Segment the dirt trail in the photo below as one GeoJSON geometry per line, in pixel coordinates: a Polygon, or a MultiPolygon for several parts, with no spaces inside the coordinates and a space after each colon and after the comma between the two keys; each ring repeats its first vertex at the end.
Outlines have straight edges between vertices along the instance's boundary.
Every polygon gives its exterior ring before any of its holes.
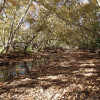
{"type": "Polygon", "coordinates": [[[11,80],[0,84],[0,99],[6,100],[10,99],[15,100],[100,100],[100,56],[95,54],[96,53],[92,53],[85,51],[80,50],[77,50],[73,51],[69,51],[71,52],[65,51],[66,52],[61,51],[53,52],[39,53],[35,55],[35,54],[32,55],[30,59],[36,57],[44,57],[42,56],[48,57],[51,55],[56,54],[54,55],[59,55],[57,59],[47,65],[44,66],[39,68],[33,68],[29,73],[24,76],[17,76],[15,77],[11,80]]]}

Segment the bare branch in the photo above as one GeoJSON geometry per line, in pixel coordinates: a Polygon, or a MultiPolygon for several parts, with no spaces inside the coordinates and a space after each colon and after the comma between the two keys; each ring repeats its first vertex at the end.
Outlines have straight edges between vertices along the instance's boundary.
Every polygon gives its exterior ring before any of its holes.
{"type": "Polygon", "coordinates": [[[0,13],[1,13],[5,6],[7,0],[4,0],[4,1],[0,9],[0,13]]]}

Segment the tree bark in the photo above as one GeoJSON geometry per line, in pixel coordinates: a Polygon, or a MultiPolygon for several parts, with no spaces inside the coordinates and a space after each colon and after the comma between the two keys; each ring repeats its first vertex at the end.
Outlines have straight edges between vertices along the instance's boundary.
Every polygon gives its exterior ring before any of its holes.
{"type": "Polygon", "coordinates": [[[7,0],[4,0],[4,1],[0,9],[0,13],[1,13],[5,6],[7,0]]]}

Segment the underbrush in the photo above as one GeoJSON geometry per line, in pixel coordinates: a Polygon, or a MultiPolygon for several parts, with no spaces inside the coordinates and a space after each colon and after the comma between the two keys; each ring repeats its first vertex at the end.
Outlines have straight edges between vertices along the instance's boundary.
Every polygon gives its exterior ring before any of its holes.
{"type": "Polygon", "coordinates": [[[100,50],[100,38],[97,38],[89,40],[81,41],[79,47],[81,49],[88,50],[92,52],[99,52],[100,50]]]}

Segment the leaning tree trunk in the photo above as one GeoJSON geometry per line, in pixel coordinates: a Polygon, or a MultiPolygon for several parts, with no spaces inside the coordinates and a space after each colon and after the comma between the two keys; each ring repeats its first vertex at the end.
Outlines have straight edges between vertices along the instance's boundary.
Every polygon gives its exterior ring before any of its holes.
{"type": "Polygon", "coordinates": [[[28,53],[27,52],[28,45],[26,45],[24,49],[24,54],[28,53]]]}
{"type": "Polygon", "coordinates": [[[6,53],[9,53],[10,51],[10,46],[7,46],[6,51],[6,53]]]}

